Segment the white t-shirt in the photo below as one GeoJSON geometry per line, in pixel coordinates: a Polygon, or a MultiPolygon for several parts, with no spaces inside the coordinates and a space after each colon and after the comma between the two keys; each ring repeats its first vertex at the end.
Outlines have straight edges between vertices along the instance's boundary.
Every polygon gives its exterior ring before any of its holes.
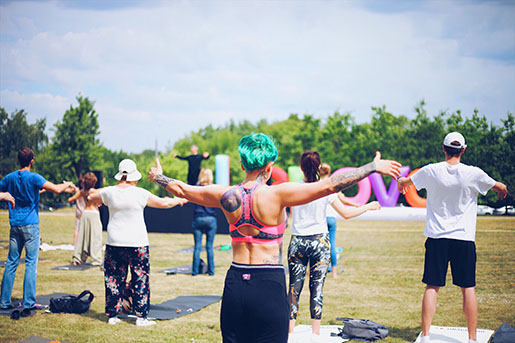
{"type": "Polygon", "coordinates": [[[107,228],[107,240],[106,244],[114,246],[129,247],[139,247],[149,245],[147,231],[143,215],[146,204],[151,193],[145,189],[134,186],[123,188],[115,186],[111,186],[99,190],[100,195],[104,204],[109,208],[109,222],[107,228]]]}
{"type": "Polygon", "coordinates": [[[463,164],[451,165],[446,162],[441,162],[425,166],[410,177],[417,190],[424,188],[427,190],[427,208],[425,236],[432,238],[446,238],[470,241],[475,241],[477,211],[477,201],[478,193],[484,194],[495,185],[495,181],[479,168],[463,164]]]}
{"type": "Polygon", "coordinates": [[[336,194],[331,194],[327,196],[303,205],[291,207],[292,219],[292,234],[303,236],[326,233],[328,232],[326,216],[327,207],[338,198],[336,194]]]}

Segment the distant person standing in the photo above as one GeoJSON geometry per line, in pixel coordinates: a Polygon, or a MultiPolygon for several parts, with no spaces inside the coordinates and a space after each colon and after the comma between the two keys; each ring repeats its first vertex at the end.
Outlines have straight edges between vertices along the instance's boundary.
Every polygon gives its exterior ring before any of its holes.
{"type": "Polygon", "coordinates": [[[71,199],[75,198],[78,205],[80,202],[84,204],[79,223],[78,232],[75,244],[72,260],[73,265],[81,264],[86,262],[88,255],[91,259],[92,265],[98,266],[102,265],[102,225],[98,208],[98,204],[90,201],[87,198],[89,194],[95,191],[94,187],[97,182],[97,178],[93,172],[88,172],[83,176],[81,184],[81,188],[71,199]]]}
{"type": "Polygon", "coordinates": [[[398,179],[398,188],[404,195],[412,184],[418,190],[423,188],[427,189],[427,210],[425,234],[427,238],[425,245],[425,256],[424,273],[422,281],[427,284],[422,303],[422,343],[428,343],[430,326],[436,310],[438,290],[445,285],[447,270],[450,261],[451,267],[453,284],[461,288],[463,297],[463,310],[467,323],[469,338],[469,343],[478,343],[476,334],[478,309],[475,291],[476,255],[475,237],[477,210],[477,199],[478,193],[485,195],[490,188],[498,193],[498,199],[504,199],[507,194],[507,187],[503,183],[497,182],[479,168],[462,164],[460,160],[466,149],[464,136],[457,132],[451,132],[444,138],[443,147],[445,161],[424,166],[415,174],[408,178],[402,177],[398,179]]]}
{"type": "MultiPolygon", "coordinates": [[[[210,207],[197,204],[194,204],[192,227],[194,238],[194,248],[192,270],[192,275],[196,275],[200,273],[200,255],[202,247],[202,235],[206,234],[206,246],[208,273],[210,276],[214,275],[215,268],[214,263],[213,243],[217,230],[217,209],[214,207],[210,207]]],[[[213,174],[211,169],[203,168],[199,175],[198,186],[205,186],[213,184],[213,174]]]]}
{"type": "Polygon", "coordinates": [[[188,161],[188,168],[187,183],[190,185],[196,185],[198,180],[199,175],[201,168],[201,164],[203,160],[209,159],[210,155],[208,152],[205,152],[201,155],[198,154],[198,147],[195,145],[191,145],[191,155],[185,157],[174,154],[174,157],[179,159],[188,161]]]}
{"type": "Polygon", "coordinates": [[[79,229],[79,223],[86,205],[85,197],[81,196],[82,192],[81,190],[82,186],[82,178],[80,178],[78,182],[79,187],[75,189],[75,193],[76,192],[73,196],[68,199],[68,202],[71,203],[75,202],[76,207],[75,216],[75,226],[73,242],[74,246],[76,245],[76,242],[79,229]]]}
{"type": "Polygon", "coordinates": [[[34,152],[29,148],[22,148],[18,153],[18,158],[20,169],[9,174],[0,181],[0,192],[9,192],[15,200],[15,206],[11,204],[9,208],[10,234],[9,251],[6,265],[2,281],[0,308],[11,308],[11,296],[16,272],[19,262],[21,252],[24,246],[26,252],[25,261],[25,271],[23,287],[23,309],[30,309],[34,308],[36,297],[36,288],[37,266],[40,242],[39,215],[39,202],[41,189],[59,193],[66,191],[73,191],[74,187],[73,182],[64,182],[58,185],[53,184],[40,175],[30,171],[34,163],[34,152]]]}

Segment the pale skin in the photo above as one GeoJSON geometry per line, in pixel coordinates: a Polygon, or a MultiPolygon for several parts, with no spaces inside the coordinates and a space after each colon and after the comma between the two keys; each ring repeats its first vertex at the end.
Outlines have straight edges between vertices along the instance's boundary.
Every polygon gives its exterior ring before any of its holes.
{"type": "MultiPolygon", "coordinates": [[[[282,224],[285,220],[285,207],[301,205],[344,189],[351,186],[372,173],[376,172],[398,178],[400,165],[397,161],[382,160],[379,151],[374,161],[357,169],[340,174],[319,182],[303,184],[287,182],[271,187],[265,185],[257,190],[254,194],[252,205],[253,214],[263,225],[272,226],[282,224]]],[[[229,223],[234,223],[239,217],[242,211],[240,194],[238,188],[234,186],[212,185],[201,187],[192,186],[180,181],[162,175],[162,168],[158,159],[156,159],[156,167],[152,168],[149,173],[150,182],[156,182],[162,186],[169,192],[175,195],[201,205],[220,208],[223,212],[229,223]]],[[[232,242],[233,261],[242,264],[280,264],[279,258],[280,244],[259,244],[232,242]]],[[[248,189],[259,183],[265,183],[270,178],[274,162],[268,162],[264,167],[251,171],[246,171],[246,177],[242,184],[248,189]]],[[[260,232],[251,226],[243,226],[238,230],[246,235],[254,236],[260,232]]]]}
{"type": "MultiPolygon", "coordinates": [[[[476,335],[478,312],[477,301],[475,291],[475,287],[462,288],[461,288],[463,299],[463,311],[466,319],[469,337],[472,340],[477,340],[477,333],[476,335]]],[[[422,306],[422,336],[428,336],[433,317],[436,311],[437,301],[437,297],[440,287],[431,285],[426,285],[426,289],[423,297],[422,306]]],[[[410,186],[414,186],[411,178],[401,177],[398,180],[398,189],[403,195],[409,190],[410,186]]],[[[505,199],[508,193],[506,185],[498,181],[491,189],[495,191],[499,200],[505,199]]],[[[457,156],[448,156],[444,149],[445,160],[448,164],[453,165],[459,164],[462,156],[466,149],[466,148],[457,156]]]]}
{"type": "Polygon", "coordinates": [[[15,200],[9,192],[0,192],[0,201],[6,201],[10,203],[12,208],[14,209],[15,207],[15,200]]]}

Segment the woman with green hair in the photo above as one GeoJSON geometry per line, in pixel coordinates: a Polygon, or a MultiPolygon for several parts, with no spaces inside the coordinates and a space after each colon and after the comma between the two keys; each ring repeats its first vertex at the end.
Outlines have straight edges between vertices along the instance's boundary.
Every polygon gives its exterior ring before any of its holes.
{"type": "Polygon", "coordinates": [[[286,217],[285,208],[304,204],[352,186],[360,180],[374,172],[398,178],[400,165],[397,161],[382,160],[379,151],[373,161],[357,169],[335,175],[323,181],[303,184],[287,182],[272,187],[265,184],[271,175],[274,162],[278,155],[277,149],[271,138],[261,133],[253,133],[240,139],[239,149],[241,164],[247,175],[242,183],[236,186],[211,185],[203,187],[196,187],[163,175],[161,166],[157,158],[155,168],[151,168],[149,176],[150,182],[156,182],[175,195],[204,206],[217,207],[222,210],[229,224],[229,229],[232,240],[233,262],[226,276],[221,309],[221,327],[223,342],[276,342],[286,343],[288,339],[289,311],[284,270],[280,260],[282,243],[286,217]]]}

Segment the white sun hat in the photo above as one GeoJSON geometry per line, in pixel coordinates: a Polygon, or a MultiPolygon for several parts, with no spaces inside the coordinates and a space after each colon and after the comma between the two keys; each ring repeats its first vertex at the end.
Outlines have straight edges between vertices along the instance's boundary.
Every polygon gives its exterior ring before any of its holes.
{"type": "Polygon", "coordinates": [[[136,181],[140,179],[141,179],[142,175],[141,174],[137,169],[135,162],[130,159],[123,159],[119,164],[119,172],[113,177],[117,180],[121,180],[123,176],[127,176],[126,180],[129,181],[136,181]]]}

